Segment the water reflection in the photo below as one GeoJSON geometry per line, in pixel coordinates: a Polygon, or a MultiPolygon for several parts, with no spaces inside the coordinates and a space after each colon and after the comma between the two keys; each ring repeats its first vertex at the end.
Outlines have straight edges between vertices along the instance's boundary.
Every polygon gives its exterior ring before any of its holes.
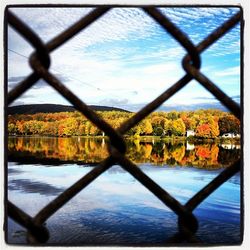
{"type": "MultiPolygon", "coordinates": [[[[240,145],[234,145],[224,146],[227,144],[212,143],[192,144],[186,141],[178,141],[180,142],[156,140],[147,142],[138,140],[127,140],[127,157],[136,163],[151,163],[156,165],[183,166],[193,166],[199,168],[211,168],[215,169],[227,166],[231,164],[240,157],[240,145]]],[[[66,163],[95,164],[106,158],[109,154],[107,148],[107,141],[103,138],[79,138],[81,137],[67,138],[37,137],[8,137],[8,160],[11,161],[26,163],[43,163],[56,165],[57,164],[66,163]]]]}
{"type": "MultiPolygon", "coordinates": [[[[50,233],[49,243],[62,245],[66,244],[99,245],[135,245],[139,246],[151,244],[165,246],[167,240],[178,230],[177,223],[177,216],[148,190],[118,165],[114,165],[100,176],[53,215],[46,223],[50,233]]],[[[37,164],[35,168],[30,165],[9,163],[9,169],[18,170],[23,169],[17,174],[8,176],[9,191],[8,198],[27,213],[34,216],[47,204],[55,198],[61,191],[66,189],[92,169],[92,167],[86,168],[75,164],[63,165],[63,167],[41,165],[37,164]]],[[[205,243],[212,244],[238,244],[240,240],[240,173],[238,173],[218,189],[195,209],[194,213],[199,221],[198,237],[205,243]]],[[[223,169],[212,170],[176,167],[172,168],[164,167],[156,168],[149,164],[141,164],[142,170],[182,204],[186,203],[190,198],[219,174],[223,169]]],[[[23,228],[11,220],[8,221],[8,242],[26,244],[26,234],[18,234],[23,228]]]]}
{"type": "MultiPolygon", "coordinates": [[[[114,165],[78,194],[59,210],[46,222],[50,233],[49,244],[116,245],[148,246],[152,244],[161,246],[166,245],[166,240],[177,231],[177,216],[148,190],[127,172],[118,165],[114,165]]],[[[97,163],[108,156],[107,143],[103,138],[73,138],[29,137],[8,137],[8,199],[32,216],[36,215],[42,208],[83,176],[94,168],[90,166],[97,163]]],[[[186,204],[189,199],[223,171],[223,167],[227,166],[240,157],[240,151],[238,145],[228,147],[215,143],[192,144],[185,141],[178,142],[157,140],[153,141],[127,140],[127,157],[139,165],[142,171],[182,204],[186,204]],[[182,166],[193,166],[196,168],[186,168],[182,166]]],[[[240,244],[240,215],[241,210],[240,197],[240,174],[238,173],[226,182],[195,209],[194,213],[199,221],[198,237],[208,244],[240,244]]],[[[26,244],[26,235],[20,225],[9,219],[8,224],[8,243],[26,244]]]]}
{"type": "Polygon", "coordinates": [[[59,194],[63,191],[65,191],[63,189],[55,187],[52,185],[38,181],[33,181],[29,179],[13,179],[15,180],[10,180],[8,183],[8,187],[9,191],[17,190],[21,191],[25,193],[37,193],[41,195],[50,196],[50,195],[54,196],[59,194]]]}

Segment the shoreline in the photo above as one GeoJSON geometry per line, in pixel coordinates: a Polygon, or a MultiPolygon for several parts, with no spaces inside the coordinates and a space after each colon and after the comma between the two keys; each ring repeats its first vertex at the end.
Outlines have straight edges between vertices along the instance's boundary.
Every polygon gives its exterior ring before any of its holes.
{"type": "MultiPolygon", "coordinates": [[[[194,142],[236,142],[241,143],[241,138],[222,138],[224,137],[206,138],[190,137],[182,136],[130,136],[126,135],[122,137],[127,140],[136,140],[144,142],[151,142],[155,140],[158,141],[171,142],[171,141],[175,142],[182,141],[187,141],[191,143],[194,142]]],[[[105,136],[99,135],[95,136],[91,135],[87,136],[88,135],[80,136],[75,136],[77,135],[71,136],[61,136],[41,135],[6,135],[8,139],[9,138],[21,137],[32,138],[73,138],[94,139],[104,139],[108,140],[110,136],[105,136]]]]}

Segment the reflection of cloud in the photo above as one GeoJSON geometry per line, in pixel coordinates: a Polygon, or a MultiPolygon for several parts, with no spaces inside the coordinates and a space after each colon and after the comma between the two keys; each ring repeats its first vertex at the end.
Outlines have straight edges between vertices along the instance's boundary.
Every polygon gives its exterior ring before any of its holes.
{"type": "Polygon", "coordinates": [[[9,190],[16,190],[21,191],[27,193],[38,193],[42,195],[50,195],[54,196],[64,191],[63,189],[55,187],[52,185],[44,183],[37,181],[33,181],[26,179],[15,179],[17,180],[13,180],[9,181],[9,190]]]}
{"type": "Polygon", "coordinates": [[[8,175],[12,175],[22,173],[23,171],[15,169],[9,168],[8,171],[8,175]]]}
{"type": "Polygon", "coordinates": [[[16,82],[14,83],[22,81],[25,77],[26,76],[19,76],[15,77],[10,77],[8,78],[8,82],[16,82]]]}

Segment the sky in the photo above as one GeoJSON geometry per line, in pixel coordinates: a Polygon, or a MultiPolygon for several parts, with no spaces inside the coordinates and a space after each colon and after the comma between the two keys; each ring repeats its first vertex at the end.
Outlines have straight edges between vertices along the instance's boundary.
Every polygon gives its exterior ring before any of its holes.
{"type": "MultiPolygon", "coordinates": [[[[51,53],[51,65],[50,70],[57,78],[83,101],[90,105],[103,105],[123,108],[132,111],[136,111],[151,101],[185,75],[181,63],[186,52],[174,38],[142,10],[138,8],[114,8],[108,12],[69,41],[51,53]]],[[[240,26],[239,24],[201,54],[202,65],[200,71],[221,88],[225,93],[236,101],[240,102],[240,26]]],[[[220,25],[238,12],[239,8],[176,8],[158,8],[165,15],[192,40],[195,46],[220,25]]],[[[90,12],[93,8],[11,8],[11,11],[35,31],[44,42],[48,42],[86,14],[90,12]]],[[[8,26],[8,90],[12,89],[32,71],[28,63],[28,58],[34,50],[12,27],[8,26]]],[[[218,101],[196,81],[192,80],[189,84],[168,100],[161,106],[176,109],[194,106],[198,109],[205,105],[209,106],[217,105],[218,101]]],[[[70,105],[67,101],[46,82],[40,80],[11,105],[52,103],[70,105]]]]}

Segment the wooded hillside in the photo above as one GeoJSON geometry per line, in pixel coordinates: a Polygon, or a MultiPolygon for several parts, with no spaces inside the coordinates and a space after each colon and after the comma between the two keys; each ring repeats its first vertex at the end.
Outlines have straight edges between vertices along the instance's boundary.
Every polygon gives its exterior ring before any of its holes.
{"type": "MultiPolygon", "coordinates": [[[[214,138],[225,133],[240,133],[240,122],[236,117],[229,113],[218,110],[197,110],[195,111],[189,111],[153,112],[149,116],[127,132],[126,135],[138,136],[143,135],[168,136],[185,136],[187,131],[192,131],[195,133],[195,137],[204,138],[214,138]]],[[[14,115],[8,115],[8,133],[12,135],[27,135],[62,136],[91,136],[102,135],[102,132],[94,125],[84,117],[81,113],[75,111],[73,112],[43,113],[14,115]]],[[[97,114],[110,124],[113,128],[118,128],[121,124],[134,115],[134,113],[117,111],[98,111],[97,114]]]]}
{"type": "MultiPolygon", "coordinates": [[[[65,105],[47,104],[32,104],[30,105],[21,105],[8,107],[8,114],[12,115],[17,114],[28,114],[45,113],[49,113],[68,112],[73,112],[77,110],[72,106],[65,105]]],[[[95,111],[119,111],[128,112],[128,111],[118,108],[114,107],[95,105],[89,105],[90,108],[95,111]]]]}

